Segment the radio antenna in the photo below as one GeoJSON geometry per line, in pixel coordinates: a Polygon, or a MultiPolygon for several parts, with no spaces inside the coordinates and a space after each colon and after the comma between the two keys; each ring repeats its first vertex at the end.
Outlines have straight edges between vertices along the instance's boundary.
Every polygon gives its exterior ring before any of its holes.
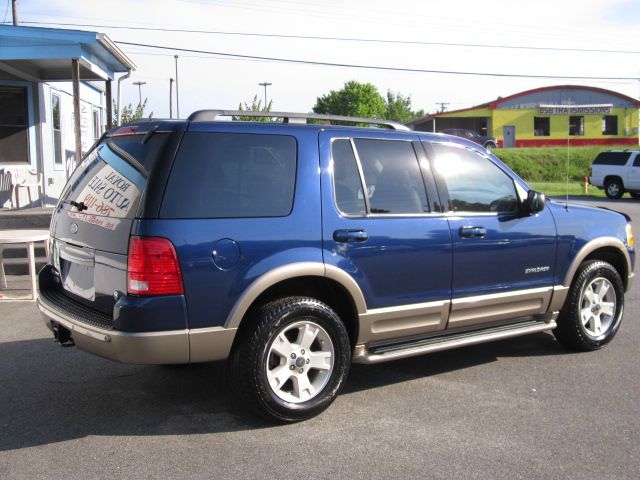
{"type": "MultiPolygon", "coordinates": [[[[568,212],[568,208],[569,186],[569,174],[570,152],[570,138],[569,133],[568,131],[567,140],[567,149],[566,172],[566,191],[565,208],[568,212]]],[[[571,127],[569,123],[569,131],[571,127]]]]}

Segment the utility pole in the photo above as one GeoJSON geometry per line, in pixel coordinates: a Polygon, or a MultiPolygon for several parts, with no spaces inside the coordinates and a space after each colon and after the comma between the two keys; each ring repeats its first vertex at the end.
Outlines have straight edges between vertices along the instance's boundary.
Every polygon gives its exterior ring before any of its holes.
{"type": "Polygon", "coordinates": [[[435,104],[440,106],[440,110],[439,113],[441,113],[445,112],[450,102],[435,102],[437,103],[435,104]]]}
{"type": "Polygon", "coordinates": [[[173,100],[172,98],[173,86],[174,79],[170,77],[169,101],[169,109],[170,119],[174,118],[173,117],[173,110],[172,106],[173,100]]]}
{"type": "Polygon", "coordinates": [[[133,82],[133,84],[138,86],[139,90],[139,105],[142,106],[141,97],[141,86],[146,84],[146,82],[138,81],[137,82],[133,82]]]}
{"type": "Polygon", "coordinates": [[[12,0],[12,9],[13,21],[13,25],[16,26],[18,25],[18,0],[12,0]]]}
{"type": "Polygon", "coordinates": [[[178,55],[174,55],[175,65],[175,72],[176,94],[176,117],[180,119],[179,106],[179,92],[178,71],[178,55]]]}
{"type": "Polygon", "coordinates": [[[267,107],[267,87],[271,85],[272,85],[272,83],[266,82],[261,82],[263,83],[259,83],[259,85],[264,87],[264,108],[266,111],[267,107]]]}

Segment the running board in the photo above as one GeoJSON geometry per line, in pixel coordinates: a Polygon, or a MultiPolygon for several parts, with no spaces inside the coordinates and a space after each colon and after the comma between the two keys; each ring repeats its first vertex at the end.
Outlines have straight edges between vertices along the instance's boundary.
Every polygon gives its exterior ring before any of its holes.
{"type": "Polygon", "coordinates": [[[557,327],[556,321],[552,320],[548,322],[531,321],[470,332],[457,333],[424,339],[415,340],[411,342],[398,343],[368,348],[364,345],[356,345],[352,362],[362,364],[373,364],[461,347],[551,330],[557,327]]]}

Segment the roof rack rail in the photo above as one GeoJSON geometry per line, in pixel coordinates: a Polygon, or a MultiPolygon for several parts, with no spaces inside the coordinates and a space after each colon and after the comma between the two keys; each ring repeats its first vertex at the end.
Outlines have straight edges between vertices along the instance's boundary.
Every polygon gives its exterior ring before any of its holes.
{"type": "Polygon", "coordinates": [[[254,117],[282,118],[284,123],[299,124],[306,124],[309,119],[325,121],[336,121],[354,123],[361,123],[385,126],[395,130],[408,131],[412,130],[405,125],[395,121],[380,119],[365,118],[344,116],[316,114],[310,113],[275,112],[253,111],[215,110],[200,110],[191,114],[187,119],[192,122],[212,121],[221,116],[254,117]]]}

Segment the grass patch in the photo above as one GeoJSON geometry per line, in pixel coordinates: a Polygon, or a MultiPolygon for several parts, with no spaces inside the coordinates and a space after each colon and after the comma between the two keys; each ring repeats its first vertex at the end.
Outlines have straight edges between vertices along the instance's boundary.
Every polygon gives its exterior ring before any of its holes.
{"type": "Polygon", "coordinates": [[[591,163],[600,152],[615,149],[631,149],[639,147],[628,146],[599,146],[577,147],[542,147],[499,149],[491,150],[494,154],[528,182],[541,182],[550,183],[564,182],[566,178],[567,162],[567,149],[569,153],[569,179],[578,182],[585,176],[589,174],[591,163]]]}
{"type": "MultiPolygon", "coordinates": [[[[528,182],[529,186],[534,189],[543,192],[547,196],[564,196],[567,192],[567,184],[564,182],[528,182]]],[[[582,196],[605,197],[604,190],[600,189],[591,185],[589,185],[587,193],[585,195],[584,183],[572,181],[570,181],[568,187],[568,192],[570,196],[582,196]]]]}

